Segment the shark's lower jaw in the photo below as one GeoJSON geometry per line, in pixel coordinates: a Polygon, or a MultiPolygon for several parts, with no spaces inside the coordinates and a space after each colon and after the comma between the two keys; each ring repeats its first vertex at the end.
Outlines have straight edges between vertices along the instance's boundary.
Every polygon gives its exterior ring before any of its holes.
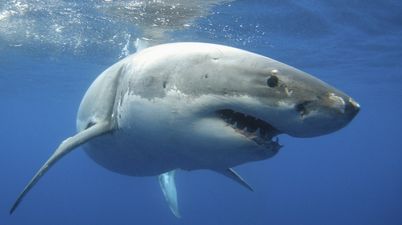
{"type": "Polygon", "coordinates": [[[227,125],[231,127],[238,133],[242,135],[248,139],[254,142],[258,145],[272,151],[277,151],[283,146],[279,144],[278,136],[273,141],[273,138],[282,133],[265,121],[261,119],[239,112],[235,111],[231,109],[224,109],[216,111],[217,116],[224,121],[227,125]]]}

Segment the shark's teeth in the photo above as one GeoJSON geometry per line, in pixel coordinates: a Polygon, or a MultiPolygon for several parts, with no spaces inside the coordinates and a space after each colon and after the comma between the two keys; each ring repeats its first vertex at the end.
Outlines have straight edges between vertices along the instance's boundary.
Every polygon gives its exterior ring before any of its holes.
{"type": "Polygon", "coordinates": [[[238,112],[228,109],[224,109],[222,110],[218,110],[217,113],[218,117],[222,119],[227,125],[231,127],[237,132],[241,134],[254,142],[259,145],[271,150],[278,150],[282,147],[279,143],[279,139],[276,137],[274,141],[272,138],[281,133],[273,127],[268,123],[263,120],[238,112]]]}

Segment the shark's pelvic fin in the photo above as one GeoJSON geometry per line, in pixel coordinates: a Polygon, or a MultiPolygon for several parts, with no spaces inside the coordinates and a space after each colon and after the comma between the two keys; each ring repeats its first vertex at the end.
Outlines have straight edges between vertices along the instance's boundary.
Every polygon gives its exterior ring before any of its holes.
{"type": "Polygon", "coordinates": [[[30,181],[24,189],[20,194],[13,205],[9,213],[12,214],[20,203],[24,197],[45,173],[60,159],[67,154],[79,146],[83,144],[89,140],[93,138],[107,133],[113,130],[113,126],[111,122],[107,121],[97,123],[90,127],[63,141],[51,156],[30,181]]]}
{"type": "Polygon", "coordinates": [[[252,187],[237,173],[231,168],[229,168],[224,170],[218,171],[217,172],[222,174],[231,179],[237,182],[243,186],[251,191],[254,191],[252,187]]]}
{"type": "Polygon", "coordinates": [[[171,210],[176,217],[180,218],[180,215],[178,205],[177,194],[175,182],[175,174],[176,170],[173,170],[159,175],[159,181],[162,191],[167,202],[168,203],[171,210]]]}

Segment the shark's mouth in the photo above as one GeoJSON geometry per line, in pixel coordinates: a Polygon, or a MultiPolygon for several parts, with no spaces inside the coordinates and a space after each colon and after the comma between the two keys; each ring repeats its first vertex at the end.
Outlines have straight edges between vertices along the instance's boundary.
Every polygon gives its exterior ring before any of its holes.
{"type": "Polygon", "coordinates": [[[219,118],[223,120],[227,125],[232,127],[236,132],[244,136],[248,139],[254,142],[259,145],[268,149],[278,151],[282,146],[279,142],[277,135],[282,133],[265,121],[261,119],[239,112],[229,109],[223,109],[221,110],[217,110],[216,112],[219,118]],[[276,136],[275,140],[272,139],[276,136]]]}

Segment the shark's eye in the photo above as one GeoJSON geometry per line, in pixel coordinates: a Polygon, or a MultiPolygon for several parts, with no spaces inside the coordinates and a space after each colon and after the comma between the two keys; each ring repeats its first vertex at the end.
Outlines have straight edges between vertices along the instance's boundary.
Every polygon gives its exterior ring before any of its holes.
{"type": "Polygon", "coordinates": [[[277,76],[273,75],[269,77],[268,77],[267,81],[267,85],[271,88],[275,88],[274,87],[278,86],[279,80],[277,76]]]}

